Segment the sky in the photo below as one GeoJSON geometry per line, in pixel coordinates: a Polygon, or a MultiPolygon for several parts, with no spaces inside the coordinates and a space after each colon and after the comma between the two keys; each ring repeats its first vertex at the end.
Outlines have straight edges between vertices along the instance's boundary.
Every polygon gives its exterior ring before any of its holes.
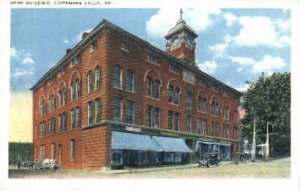
{"type": "MultiPolygon", "coordinates": [[[[164,37],[180,17],[179,9],[61,9],[11,9],[11,41],[10,90],[11,94],[19,96],[20,104],[11,104],[10,110],[10,132],[22,132],[24,124],[31,125],[32,115],[30,111],[32,104],[31,95],[29,90],[40,78],[44,74],[64,56],[66,49],[74,47],[80,40],[83,32],[90,31],[100,22],[105,19],[149,42],[164,51],[166,41],[164,37]],[[23,118],[24,123],[12,123],[18,119],[23,118]],[[18,107],[22,103],[24,107],[18,107]]],[[[183,18],[195,31],[198,35],[196,42],[196,61],[199,68],[219,80],[242,92],[247,89],[246,81],[256,81],[262,72],[269,74],[276,72],[285,72],[290,71],[290,9],[225,9],[204,7],[206,8],[183,9],[183,18]]],[[[13,141],[25,138],[10,136],[13,141]]]]}
{"type": "MultiPolygon", "coordinates": [[[[255,81],[262,72],[268,73],[290,71],[290,11],[286,9],[223,9],[206,7],[205,9],[183,9],[183,17],[198,35],[196,50],[196,61],[200,69],[218,79],[239,90],[246,90],[245,81],[255,81]]],[[[102,19],[106,19],[141,38],[145,39],[160,49],[165,50],[166,41],[164,37],[179,18],[179,10],[161,9],[12,9],[11,16],[11,91],[27,91],[46,72],[63,57],[67,48],[72,48],[80,41],[82,32],[92,30],[102,19]]]]}

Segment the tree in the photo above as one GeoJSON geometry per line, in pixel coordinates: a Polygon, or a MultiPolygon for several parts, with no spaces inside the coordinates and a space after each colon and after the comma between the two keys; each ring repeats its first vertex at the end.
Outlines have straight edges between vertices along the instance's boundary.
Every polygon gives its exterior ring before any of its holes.
{"type": "Polygon", "coordinates": [[[267,76],[263,73],[256,82],[247,82],[250,86],[248,90],[244,94],[242,102],[242,105],[246,112],[245,118],[241,120],[242,126],[242,137],[251,140],[253,128],[253,122],[254,114],[256,117],[256,128],[257,142],[264,143],[266,140],[266,132],[267,122],[269,122],[269,131],[270,135],[269,139],[270,143],[270,149],[271,155],[281,155],[290,154],[290,112],[291,104],[290,100],[291,96],[290,73],[274,73],[270,76],[267,76]]]}

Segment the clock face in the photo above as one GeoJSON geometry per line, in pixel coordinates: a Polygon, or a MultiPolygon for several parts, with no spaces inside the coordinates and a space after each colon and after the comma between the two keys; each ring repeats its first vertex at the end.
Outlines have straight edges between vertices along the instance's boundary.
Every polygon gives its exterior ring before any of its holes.
{"type": "Polygon", "coordinates": [[[173,47],[177,47],[179,43],[179,39],[176,35],[176,37],[174,37],[172,41],[172,45],[173,47]]]}

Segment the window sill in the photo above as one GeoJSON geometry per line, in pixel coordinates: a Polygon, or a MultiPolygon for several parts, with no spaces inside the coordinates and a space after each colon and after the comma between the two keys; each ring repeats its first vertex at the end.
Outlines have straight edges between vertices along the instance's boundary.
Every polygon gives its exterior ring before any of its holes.
{"type": "Polygon", "coordinates": [[[167,102],[171,105],[176,106],[177,106],[178,108],[179,104],[171,103],[173,102],[167,102]]]}
{"type": "Polygon", "coordinates": [[[160,101],[160,99],[159,99],[145,95],[147,96],[145,97],[156,101],[160,101]]]}
{"type": "Polygon", "coordinates": [[[120,50],[122,50],[124,52],[129,53],[129,50],[124,48],[120,48],[120,50]]]}
{"type": "Polygon", "coordinates": [[[147,59],[146,61],[152,64],[157,66],[161,66],[161,64],[159,63],[154,62],[147,59]]]}

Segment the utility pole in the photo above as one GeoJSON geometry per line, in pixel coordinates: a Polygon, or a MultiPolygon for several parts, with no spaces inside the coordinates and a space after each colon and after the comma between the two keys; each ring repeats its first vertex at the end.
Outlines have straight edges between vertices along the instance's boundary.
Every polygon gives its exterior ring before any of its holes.
{"type": "Polygon", "coordinates": [[[267,121],[267,128],[266,141],[265,145],[266,149],[265,158],[267,161],[269,158],[269,121],[267,121]]]}
{"type": "Polygon", "coordinates": [[[254,162],[255,162],[256,158],[256,115],[254,111],[254,119],[253,134],[252,146],[252,150],[251,161],[254,162]]]}

